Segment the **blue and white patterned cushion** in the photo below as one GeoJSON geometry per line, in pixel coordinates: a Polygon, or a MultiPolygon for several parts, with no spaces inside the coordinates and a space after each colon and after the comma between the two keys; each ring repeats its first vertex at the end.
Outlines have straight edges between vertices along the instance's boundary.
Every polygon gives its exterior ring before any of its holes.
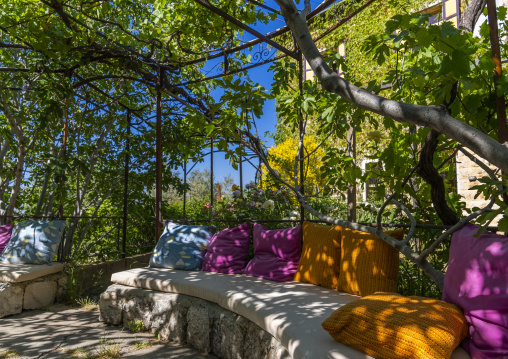
{"type": "Polygon", "coordinates": [[[52,221],[43,221],[28,220],[17,223],[13,230],[11,238],[8,244],[0,258],[0,262],[7,263],[44,264],[50,264],[58,251],[58,247],[61,241],[66,222],[58,220],[52,221]]]}
{"type": "Polygon", "coordinates": [[[166,226],[150,258],[150,267],[166,268],[182,270],[201,270],[202,259],[206,251],[210,238],[215,232],[215,227],[208,226],[188,225],[175,224],[170,222],[166,226]]]}

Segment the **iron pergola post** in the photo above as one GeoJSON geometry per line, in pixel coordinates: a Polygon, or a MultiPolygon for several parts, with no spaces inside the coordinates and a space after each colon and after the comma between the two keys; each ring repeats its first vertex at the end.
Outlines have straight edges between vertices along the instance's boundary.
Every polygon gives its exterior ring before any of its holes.
{"type": "Polygon", "coordinates": [[[159,66],[157,80],[158,81],[157,88],[156,111],[156,177],[155,200],[155,221],[156,243],[161,236],[162,208],[162,134],[161,136],[162,128],[162,110],[161,95],[162,71],[159,66]]]}
{"type": "Polygon", "coordinates": [[[128,185],[129,177],[130,155],[130,147],[131,125],[131,111],[127,109],[127,125],[125,151],[124,177],[124,183],[123,206],[123,221],[122,244],[122,258],[126,258],[126,251],[127,229],[128,201],[128,185]]]}

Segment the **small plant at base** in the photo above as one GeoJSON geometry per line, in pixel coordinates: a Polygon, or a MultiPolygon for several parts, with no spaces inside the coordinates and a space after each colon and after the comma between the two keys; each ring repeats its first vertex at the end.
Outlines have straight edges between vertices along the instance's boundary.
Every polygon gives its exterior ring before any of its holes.
{"type": "Polygon", "coordinates": [[[4,359],[8,359],[17,358],[21,356],[19,352],[17,350],[13,350],[9,349],[10,350],[1,351],[0,354],[0,358],[4,359]]]}
{"type": "Polygon", "coordinates": [[[147,340],[143,340],[145,341],[136,341],[136,343],[134,345],[135,349],[138,350],[139,350],[151,347],[155,345],[156,345],[153,341],[147,340]]]}
{"type": "Polygon", "coordinates": [[[93,358],[93,356],[87,349],[83,348],[76,348],[67,351],[66,354],[72,358],[93,358]]]}
{"type": "Polygon", "coordinates": [[[110,340],[109,341],[105,335],[100,341],[100,345],[96,353],[93,357],[99,359],[114,359],[121,358],[121,346],[120,344],[110,340]]]}
{"type": "Polygon", "coordinates": [[[97,302],[92,299],[88,297],[84,297],[76,300],[76,304],[78,304],[81,308],[82,310],[97,311],[99,308],[99,306],[97,302]]]}
{"type": "Polygon", "coordinates": [[[137,333],[141,332],[145,330],[145,327],[142,321],[141,320],[137,320],[135,321],[129,321],[128,323],[129,331],[132,333],[137,333]]]}

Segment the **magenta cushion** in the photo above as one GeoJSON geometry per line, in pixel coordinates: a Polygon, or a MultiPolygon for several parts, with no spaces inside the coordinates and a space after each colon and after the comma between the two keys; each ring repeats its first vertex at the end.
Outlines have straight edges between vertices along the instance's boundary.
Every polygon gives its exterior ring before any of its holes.
{"type": "Polygon", "coordinates": [[[301,253],[301,245],[302,235],[301,226],[283,229],[271,230],[255,222],[253,234],[254,257],[247,265],[243,273],[249,276],[258,277],[278,282],[292,281],[298,268],[298,265],[301,253]]]}
{"type": "Polygon", "coordinates": [[[14,225],[15,224],[10,224],[0,225],[0,254],[3,253],[3,252],[9,241],[11,237],[14,225]]]}
{"type": "Polygon", "coordinates": [[[444,281],[444,287],[442,300],[455,304],[462,308],[469,326],[470,338],[466,338],[462,345],[469,353],[473,359],[508,358],[508,238],[489,232],[485,232],[478,237],[474,237],[480,227],[468,224],[452,235],[449,265],[444,281]]]}
{"type": "Polygon", "coordinates": [[[251,227],[249,223],[245,223],[237,227],[225,229],[213,235],[208,246],[202,262],[202,270],[206,271],[230,274],[241,274],[244,268],[248,258],[251,227]]]}

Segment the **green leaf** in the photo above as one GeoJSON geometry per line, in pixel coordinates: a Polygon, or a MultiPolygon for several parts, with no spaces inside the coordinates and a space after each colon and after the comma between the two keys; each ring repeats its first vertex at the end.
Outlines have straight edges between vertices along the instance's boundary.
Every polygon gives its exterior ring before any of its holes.
{"type": "Polygon", "coordinates": [[[470,71],[470,60],[468,55],[464,52],[460,50],[456,49],[452,51],[453,72],[459,77],[466,76],[470,71]]]}
{"type": "Polygon", "coordinates": [[[499,231],[506,233],[508,233],[508,217],[505,216],[499,221],[498,226],[499,231]]]}
{"type": "Polygon", "coordinates": [[[422,28],[418,30],[416,34],[416,38],[418,42],[419,46],[426,47],[430,46],[432,43],[433,38],[425,28],[422,28]]]}
{"type": "Polygon", "coordinates": [[[454,35],[456,35],[460,33],[460,32],[451,22],[447,21],[448,22],[444,22],[441,27],[441,34],[443,38],[444,39],[445,39],[454,35]]]}
{"type": "Polygon", "coordinates": [[[498,20],[503,21],[506,19],[507,9],[506,7],[502,6],[501,6],[497,8],[497,14],[498,20]]]}
{"type": "Polygon", "coordinates": [[[436,75],[436,77],[446,76],[454,71],[454,65],[452,61],[449,57],[446,57],[442,60],[441,65],[436,75]]]}

